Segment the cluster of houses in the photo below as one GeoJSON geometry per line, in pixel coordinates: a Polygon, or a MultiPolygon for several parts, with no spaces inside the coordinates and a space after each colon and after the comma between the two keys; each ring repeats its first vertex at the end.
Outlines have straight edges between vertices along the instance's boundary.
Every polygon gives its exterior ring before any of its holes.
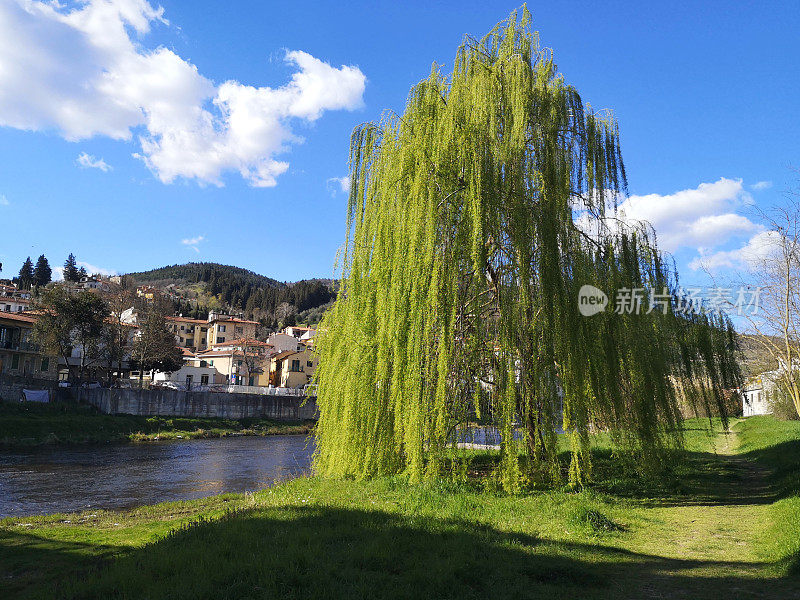
{"type": "MultiPolygon", "coordinates": [[[[318,360],[313,348],[316,331],[312,328],[296,326],[288,327],[281,332],[273,333],[264,341],[256,339],[258,322],[244,319],[239,316],[212,311],[206,320],[189,318],[178,315],[165,319],[175,336],[176,345],[182,350],[184,362],[182,369],[171,373],[147,372],[141,375],[155,384],[170,384],[190,388],[194,386],[232,385],[253,387],[302,388],[309,384],[314,374],[318,360]]],[[[123,321],[136,325],[137,320],[136,310],[130,309],[123,313],[123,321]]],[[[140,374],[133,370],[130,377],[137,378],[140,374]]]]}
{"type": "MultiPolygon", "coordinates": [[[[130,369],[128,359],[117,365],[105,365],[105,376],[114,375],[115,380],[141,380],[152,386],[178,387],[182,389],[216,388],[220,391],[254,391],[254,387],[269,388],[303,389],[310,383],[319,362],[314,347],[315,330],[309,327],[291,326],[262,340],[257,339],[258,322],[245,319],[241,315],[211,312],[206,320],[175,316],[165,318],[183,355],[183,365],[177,372],[141,372],[130,369]]],[[[80,348],[75,348],[68,359],[45,355],[32,341],[31,335],[37,316],[29,310],[30,294],[11,285],[2,285],[0,292],[0,373],[42,379],[68,380],[70,367],[74,367],[81,362],[80,348]]],[[[122,312],[119,319],[130,328],[129,338],[132,345],[139,328],[139,312],[133,307],[122,312]]],[[[101,286],[105,284],[101,278],[93,277],[76,285],[101,286]]],[[[140,288],[137,292],[141,296],[158,293],[148,288],[140,288]]]]}

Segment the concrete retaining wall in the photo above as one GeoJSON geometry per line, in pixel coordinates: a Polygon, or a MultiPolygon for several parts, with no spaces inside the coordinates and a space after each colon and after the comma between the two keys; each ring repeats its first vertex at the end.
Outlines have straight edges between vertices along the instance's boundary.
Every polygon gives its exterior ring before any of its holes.
{"type": "Polygon", "coordinates": [[[292,421],[317,419],[317,409],[315,397],[307,399],[299,396],[271,396],[248,394],[237,394],[206,392],[189,392],[165,389],[152,390],[138,389],[77,389],[78,400],[92,404],[105,414],[126,414],[148,416],[216,417],[236,419],[249,418],[266,418],[284,421],[292,421]]]}
{"type": "Polygon", "coordinates": [[[7,402],[14,402],[22,400],[22,390],[27,389],[42,390],[46,389],[50,391],[51,400],[55,400],[58,395],[57,381],[53,380],[41,379],[14,375],[2,374],[0,377],[0,399],[7,402]]]}

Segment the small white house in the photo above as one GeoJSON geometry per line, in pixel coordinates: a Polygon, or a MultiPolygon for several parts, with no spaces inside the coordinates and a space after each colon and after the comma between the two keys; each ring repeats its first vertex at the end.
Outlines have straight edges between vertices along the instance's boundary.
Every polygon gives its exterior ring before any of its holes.
{"type": "Polygon", "coordinates": [[[268,338],[267,343],[273,346],[275,352],[279,353],[289,351],[297,352],[302,351],[304,347],[297,338],[286,333],[273,333],[268,338]]]}
{"type": "Polygon", "coordinates": [[[303,340],[312,339],[317,331],[313,328],[301,326],[289,326],[285,328],[283,333],[287,334],[299,339],[303,340]]]}
{"type": "Polygon", "coordinates": [[[179,370],[171,373],[159,372],[158,371],[153,374],[153,383],[158,383],[171,382],[187,388],[195,387],[201,385],[209,385],[215,383],[215,375],[219,372],[212,366],[200,367],[200,366],[185,365],[179,370]]]}
{"type": "Polygon", "coordinates": [[[741,392],[743,407],[743,416],[746,417],[759,415],[772,414],[772,409],[769,400],[770,396],[774,391],[776,387],[776,381],[777,371],[769,371],[749,379],[742,388],[741,392]]]}

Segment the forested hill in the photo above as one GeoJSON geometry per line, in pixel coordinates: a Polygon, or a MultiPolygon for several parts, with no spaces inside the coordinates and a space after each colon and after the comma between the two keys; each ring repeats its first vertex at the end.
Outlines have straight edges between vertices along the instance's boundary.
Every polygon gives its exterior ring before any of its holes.
{"type": "Polygon", "coordinates": [[[292,283],[281,282],[242,268],[214,263],[202,262],[168,266],[147,271],[128,274],[137,285],[145,283],[170,291],[188,304],[180,310],[186,313],[203,312],[210,308],[229,308],[242,311],[246,316],[270,323],[290,324],[294,319],[288,317],[296,315],[303,319],[309,311],[316,317],[321,313],[318,309],[331,301],[335,295],[332,281],[322,279],[304,280],[292,283]]]}
{"type": "Polygon", "coordinates": [[[136,273],[130,273],[130,276],[139,282],[154,282],[168,280],[182,280],[193,283],[200,282],[208,282],[215,278],[225,278],[240,285],[246,285],[282,287],[287,285],[276,280],[243,268],[215,263],[199,262],[179,265],[173,265],[136,273]]]}

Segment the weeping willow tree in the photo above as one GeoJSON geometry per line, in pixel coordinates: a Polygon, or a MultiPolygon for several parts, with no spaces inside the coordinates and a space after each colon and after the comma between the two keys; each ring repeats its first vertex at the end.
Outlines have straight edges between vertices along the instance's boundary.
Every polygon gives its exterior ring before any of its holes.
{"type": "Polygon", "coordinates": [[[413,482],[439,475],[458,426],[477,420],[496,426],[502,440],[498,475],[506,491],[518,490],[531,468],[559,477],[555,438],[561,426],[571,438],[570,482],[580,485],[590,476],[589,432],[598,426],[612,430],[617,441],[650,458],[679,442],[677,395],[724,411],[722,388],[737,378],[732,356],[733,330],[723,316],[655,311],[639,315],[609,310],[588,318],[579,314],[578,289],[588,283],[604,290],[641,289],[676,295],[676,276],[666,265],[646,227],[621,227],[614,218],[616,199],[627,187],[617,125],[610,115],[593,111],[558,73],[550,52],[539,47],[525,8],[478,41],[468,38],[459,49],[449,78],[435,64],[429,77],[411,89],[403,115],[390,114],[355,129],[351,142],[351,183],[339,298],[320,326],[315,471],[332,477],[406,473],[413,482]],[[514,441],[518,430],[524,430],[524,442],[514,441]]]}

